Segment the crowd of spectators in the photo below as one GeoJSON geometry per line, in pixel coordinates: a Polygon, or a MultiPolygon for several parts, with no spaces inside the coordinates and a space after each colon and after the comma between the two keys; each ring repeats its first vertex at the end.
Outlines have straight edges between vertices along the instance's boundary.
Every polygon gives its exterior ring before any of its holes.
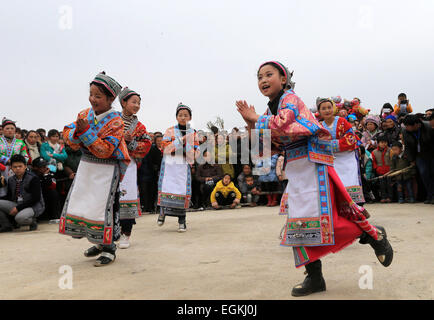
{"type": "MultiPolygon", "coordinates": [[[[357,98],[349,101],[336,97],[331,98],[336,102],[336,115],[346,118],[352,125],[353,130],[362,143],[359,149],[360,176],[367,202],[389,203],[393,202],[406,203],[422,202],[434,205],[434,108],[427,109],[424,114],[413,114],[413,109],[406,95],[401,92],[394,107],[389,103],[384,104],[379,115],[371,115],[369,111],[361,106],[361,101],[357,98]]],[[[81,158],[81,150],[74,151],[64,143],[61,132],[53,128],[47,133],[45,129],[29,130],[18,128],[12,120],[4,119],[0,132],[0,171],[2,175],[0,185],[0,232],[10,231],[23,225],[29,225],[31,230],[37,229],[37,221],[59,219],[68,192],[71,186],[81,158]],[[24,148],[13,150],[7,149],[13,139],[22,140],[24,148]],[[8,178],[6,171],[7,165],[14,174],[8,178]],[[33,207],[33,217],[26,211],[33,207]]],[[[266,158],[248,159],[248,163],[242,162],[241,145],[251,146],[247,132],[234,128],[230,134],[212,126],[212,135],[205,135],[203,131],[197,131],[201,145],[212,138],[216,149],[203,152],[204,163],[191,165],[192,185],[191,209],[221,208],[225,206],[236,208],[242,205],[254,207],[258,205],[278,206],[283,192],[289,182],[285,176],[285,152],[266,158]],[[262,167],[271,168],[263,174],[256,174],[262,167]],[[236,136],[236,143],[229,143],[232,134],[236,136]]],[[[138,167],[138,186],[142,212],[157,213],[158,183],[160,167],[163,156],[161,144],[163,137],[161,132],[150,133],[153,145],[138,167]]],[[[316,110],[311,110],[317,116],[316,110]]]]}

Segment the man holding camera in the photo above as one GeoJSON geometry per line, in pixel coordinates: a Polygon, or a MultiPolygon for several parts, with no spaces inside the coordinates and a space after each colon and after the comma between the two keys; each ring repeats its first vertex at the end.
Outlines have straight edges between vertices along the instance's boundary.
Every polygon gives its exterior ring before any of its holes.
{"type": "Polygon", "coordinates": [[[409,104],[409,101],[405,93],[400,93],[398,96],[398,102],[394,107],[394,113],[399,117],[413,112],[410,102],[409,104]]]}

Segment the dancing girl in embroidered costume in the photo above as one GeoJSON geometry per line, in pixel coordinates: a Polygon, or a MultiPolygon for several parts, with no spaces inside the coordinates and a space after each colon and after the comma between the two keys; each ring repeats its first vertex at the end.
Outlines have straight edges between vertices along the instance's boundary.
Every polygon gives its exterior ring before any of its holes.
{"type": "Polygon", "coordinates": [[[162,140],[163,158],[161,166],[158,187],[158,205],[160,208],[160,213],[157,221],[159,226],[163,225],[165,220],[165,216],[178,216],[179,232],[186,232],[186,209],[189,208],[192,188],[191,166],[199,152],[199,146],[195,131],[188,123],[191,119],[192,113],[189,107],[180,103],[176,110],[176,117],[178,124],[167,129],[162,140]]]}
{"type": "Polygon", "coordinates": [[[358,147],[362,144],[359,138],[354,133],[351,125],[345,118],[333,115],[334,103],[331,99],[323,98],[317,100],[317,106],[320,117],[324,120],[321,123],[330,133],[332,137],[332,151],[335,158],[334,159],[333,167],[347,190],[353,201],[361,206],[365,201],[363,193],[359,163],[359,152],[358,147]]]}
{"type": "Polygon", "coordinates": [[[59,232],[77,238],[85,237],[92,243],[97,244],[85,251],[84,255],[88,257],[101,256],[95,261],[95,266],[104,266],[114,261],[116,248],[114,241],[118,240],[120,236],[119,207],[119,183],[122,179],[128,166],[130,159],[124,137],[124,125],[120,113],[114,110],[111,105],[121,90],[121,86],[112,78],[103,73],[97,75],[90,85],[90,93],[89,100],[92,107],[84,110],[79,113],[76,121],[66,126],[63,131],[64,141],[74,150],[82,149],[83,154],[75,177],[64,206],[59,224],[59,232]]]}
{"type": "MultiPolygon", "coordinates": [[[[9,177],[13,175],[12,171],[10,168],[10,160],[13,155],[19,154],[25,157],[26,163],[28,162],[29,158],[26,145],[25,145],[24,141],[15,138],[16,128],[15,122],[6,118],[3,118],[2,123],[3,134],[0,137],[0,175],[3,176],[5,181],[7,181],[9,177]]],[[[6,196],[7,188],[0,186],[0,197],[6,196]]]]}
{"type": "Polygon", "coordinates": [[[126,87],[119,93],[119,100],[122,106],[122,117],[124,124],[124,138],[127,145],[129,155],[131,160],[126,171],[125,176],[120,185],[120,214],[121,236],[118,248],[125,249],[130,246],[130,238],[133,226],[135,223],[135,218],[142,215],[140,207],[137,180],[137,170],[140,165],[142,159],[149,151],[152,143],[145,126],[138,120],[136,114],[140,109],[140,105],[141,99],[139,94],[126,87]]]}
{"type": "Polygon", "coordinates": [[[286,152],[287,160],[285,172],[288,179],[287,196],[281,201],[287,201],[288,217],[281,245],[293,247],[296,267],[306,266],[307,276],[303,283],[293,287],[292,296],[301,296],[325,290],[326,286],[323,278],[320,258],[331,252],[336,252],[351,244],[360,236],[360,243],[368,243],[372,246],[379,261],[385,266],[391,265],[393,252],[383,227],[373,227],[366,219],[367,211],[353,202],[334,169],[331,138],[329,133],[317,120],[293,90],[293,84],[290,80],[292,76],[280,62],[270,61],[261,65],[258,71],[258,85],[261,93],[270,99],[268,111],[262,116],[257,115],[254,107],[248,105],[246,101],[237,101],[236,104],[239,112],[248,125],[249,130],[258,129],[260,136],[265,129],[271,130],[272,143],[280,148],[272,148],[272,154],[282,149],[286,152]]]}

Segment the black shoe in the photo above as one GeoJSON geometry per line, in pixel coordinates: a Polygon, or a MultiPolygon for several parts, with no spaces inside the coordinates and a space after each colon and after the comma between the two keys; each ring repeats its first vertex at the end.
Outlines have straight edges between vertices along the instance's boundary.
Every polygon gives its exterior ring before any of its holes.
{"type": "Polygon", "coordinates": [[[102,253],[102,248],[100,248],[100,245],[95,245],[85,251],[84,254],[85,257],[93,257],[98,255],[102,253]]]}
{"type": "Polygon", "coordinates": [[[428,200],[428,199],[424,201],[424,204],[430,204],[431,202],[431,200],[428,200]]]}
{"type": "Polygon", "coordinates": [[[100,257],[95,261],[94,266],[97,267],[105,266],[115,261],[116,256],[114,253],[106,252],[102,252],[100,257]]]}
{"type": "Polygon", "coordinates": [[[38,224],[37,226],[37,222],[33,221],[35,222],[32,222],[29,226],[29,231],[32,231],[37,230],[38,224]]]}
{"type": "Polygon", "coordinates": [[[291,295],[296,297],[305,296],[309,295],[313,293],[325,291],[326,289],[326,284],[324,279],[322,275],[322,265],[320,259],[306,265],[306,270],[307,276],[302,283],[295,286],[292,290],[291,295]]]}
{"type": "Polygon", "coordinates": [[[3,227],[1,228],[0,229],[0,233],[13,231],[13,227],[3,227]]]}
{"type": "Polygon", "coordinates": [[[393,251],[392,247],[390,243],[387,239],[387,235],[385,229],[381,226],[374,226],[377,228],[378,232],[379,239],[377,241],[368,234],[364,232],[360,238],[359,243],[364,244],[370,244],[374,250],[378,260],[383,266],[388,267],[392,263],[393,257],[393,251]]]}

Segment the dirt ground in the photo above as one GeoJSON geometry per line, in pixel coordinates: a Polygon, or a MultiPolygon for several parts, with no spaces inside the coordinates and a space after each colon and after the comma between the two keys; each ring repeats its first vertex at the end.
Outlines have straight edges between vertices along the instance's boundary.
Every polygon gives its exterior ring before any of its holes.
{"type": "Polygon", "coordinates": [[[37,231],[29,232],[27,226],[10,233],[0,234],[0,299],[232,299],[434,299],[434,206],[421,204],[377,204],[366,206],[371,215],[370,223],[384,225],[394,250],[394,261],[390,267],[384,268],[377,260],[370,246],[355,243],[338,253],[329,255],[322,259],[324,276],[327,284],[327,291],[302,298],[293,298],[290,294],[291,288],[304,279],[303,268],[294,268],[292,249],[280,246],[278,236],[286,217],[277,215],[277,207],[272,208],[262,207],[231,210],[192,212],[187,215],[187,233],[177,233],[177,218],[167,217],[164,227],[157,227],[157,215],[146,215],[139,219],[133,230],[132,244],[129,249],[117,250],[117,260],[110,266],[99,268],[93,266],[94,258],[85,258],[82,252],[91,245],[84,239],[76,240],[58,233],[58,224],[40,224],[37,231]],[[60,289],[58,280],[66,276],[58,270],[64,265],[72,267],[72,289],[60,289]],[[367,275],[358,272],[361,266],[372,269],[373,288],[363,289],[359,288],[359,279],[367,275]]]}

